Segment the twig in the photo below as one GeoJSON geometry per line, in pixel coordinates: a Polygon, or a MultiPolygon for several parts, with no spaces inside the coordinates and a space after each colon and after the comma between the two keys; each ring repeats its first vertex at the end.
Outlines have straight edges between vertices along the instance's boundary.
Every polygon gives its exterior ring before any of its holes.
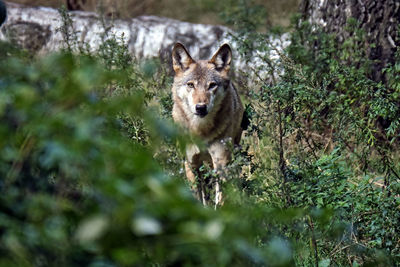
{"type": "Polygon", "coordinates": [[[287,179],[287,168],[286,163],[284,157],[283,137],[284,133],[283,134],[282,120],[281,109],[279,100],[277,101],[278,109],[278,115],[279,145],[279,166],[281,173],[283,177],[283,192],[285,197],[288,204],[292,203],[291,199],[286,187],[287,179]]]}
{"type": "Polygon", "coordinates": [[[317,267],[319,266],[318,253],[318,249],[315,235],[314,226],[313,222],[310,216],[308,216],[308,224],[312,232],[312,238],[311,236],[312,241],[312,245],[314,248],[315,266],[317,267]]]}
{"type": "Polygon", "coordinates": [[[25,157],[29,154],[34,144],[33,137],[32,139],[30,134],[28,134],[25,138],[19,150],[18,157],[14,160],[10,169],[7,174],[6,179],[6,184],[8,185],[12,183],[15,179],[21,170],[23,166],[23,162],[25,157]]]}

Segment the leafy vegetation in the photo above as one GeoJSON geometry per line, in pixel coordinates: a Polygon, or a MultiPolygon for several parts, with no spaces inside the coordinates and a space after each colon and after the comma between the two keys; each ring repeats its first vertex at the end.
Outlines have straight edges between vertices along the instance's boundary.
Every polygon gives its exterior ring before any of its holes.
{"type": "Polygon", "coordinates": [[[129,55],[123,38],[104,31],[103,44],[93,53],[88,47],[76,46],[68,21],[68,14],[64,12],[64,25],[60,30],[65,36],[65,51],[37,58],[6,43],[0,43],[0,66],[0,177],[0,266],[69,266],[73,265],[108,266],[154,265],[267,266],[378,266],[398,265],[400,258],[400,197],[398,153],[399,123],[399,77],[400,51],[396,63],[385,68],[385,81],[373,81],[369,67],[371,63],[364,55],[362,44],[363,36],[355,21],[349,21],[349,31],[354,33],[350,39],[341,44],[332,36],[304,22],[294,19],[290,45],[274,61],[268,55],[276,50],[269,37],[282,32],[276,28],[273,33],[257,33],[264,12],[238,4],[223,11],[223,19],[246,18],[236,25],[238,35],[232,36],[239,45],[238,51],[247,59],[262,62],[248,73],[253,85],[243,91],[250,123],[242,142],[242,148],[235,151],[235,159],[229,167],[230,178],[224,186],[226,198],[222,207],[217,210],[203,206],[195,200],[186,183],[182,169],[183,149],[189,138],[177,130],[171,122],[170,74],[156,59],[138,63],[129,55]]]}
{"type": "Polygon", "coordinates": [[[250,89],[249,101],[252,112],[251,129],[246,140],[249,149],[253,153],[251,174],[246,178],[256,184],[248,193],[268,205],[306,210],[310,214],[323,211],[330,213],[327,221],[320,224],[305,216],[293,226],[285,229],[285,236],[295,238],[299,251],[295,255],[296,265],[350,265],[357,266],[361,264],[374,266],[379,263],[385,266],[396,264],[399,260],[399,210],[400,206],[399,191],[398,139],[400,110],[398,105],[397,82],[399,59],[384,70],[386,81],[375,81],[370,67],[372,63],[367,57],[363,41],[364,33],[358,29],[356,21],[348,20],[348,28],[351,38],[342,43],[338,42],[334,35],[326,33],[321,29],[295,17],[290,46],[280,53],[269,40],[275,33],[261,34],[254,31],[258,18],[254,16],[246,16],[250,23],[238,24],[240,34],[234,37],[240,44],[239,51],[248,59],[261,61],[252,75],[258,77],[261,72],[273,74],[267,79],[258,78],[258,90],[250,89]],[[273,60],[264,54],[279,53],[279,60],[273,60]]]}

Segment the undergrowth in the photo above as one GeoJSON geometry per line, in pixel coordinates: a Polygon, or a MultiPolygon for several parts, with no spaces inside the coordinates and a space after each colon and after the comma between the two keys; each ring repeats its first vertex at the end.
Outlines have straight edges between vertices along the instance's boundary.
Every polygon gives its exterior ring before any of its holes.
{"type": "Polygon", "coordinates": [[[397,265],[400,258],[399,213],[400,205],[399,190],[398,137],[400,132],[399,123],[398,87],[399,61],[400,49],[396,55],[396,63],[385,67],[386,81],[375,81],[370,67],[373,63],[366,56],[363,31],[359,29],[356,21],[349,19],[347,29],[352,37],[340,44],[334,35],[326,33],[322,29],[294,17],[289,46],[282,50],[269,40],[277,33],[260,34],[254,31],[255,19],[251,23],[239,24],[238,34],[232,38],[239,43],[239,52],[250,62],[259,62],[247,76],[256,78],[248,101],[253,112],[250,128],[244,141],[251,157],[250,170],[245,178],[253,185],[245,189],[249,196],[268,206],[287,208],[300,208],[310,215],[324,211],[330,214],[324,223],[316,223],[307,215],[290,226],[284,226],[280,229],[297,249],[294,254],[296,265],[350,266],[367,265],[397,265]],[[270,73],[275,75],[264,78],[259,73],[270,73]],[[278,60],[267,56],[278,52],[278,60]]]}

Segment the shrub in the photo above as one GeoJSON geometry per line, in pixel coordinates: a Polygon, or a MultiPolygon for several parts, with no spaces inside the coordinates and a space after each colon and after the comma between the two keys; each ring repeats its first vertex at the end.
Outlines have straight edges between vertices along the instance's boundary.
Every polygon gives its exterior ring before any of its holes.
{"type": "Polygon", "coordinates": [[[306,215],[294,225],[282,227],[285,237],[294,239],[294,256],[298,265],[320,264],[324,265],[393,264],[399,260],[399,245],[398,210],[399,206],[398,189],[399,180],[397,144],[399,131],[398,120],[400,112],[396,90],[398,83],[394,73],[398,73],[398,63],[386,67],[387,81],[373,81],[370,69],[371,62],[366,58],[363,43],[364,34],[353,20],[349,21],[347,30],[354,34],[343,43],[338,42],[334,34],[328,34],[316,26],[294,18],[290,46],[278,53],[278,61],[266,56],[277,48],[269,41],[277,32],[259,33],[254,31],[257,20],[237,25],[239,34],[232,37],[239,43],[239,50],[247,59],[256,58],[259,63],[250,77],[258,77],[253,84],[259,84],[259,89],[251,90],[249,101],[253,111],[246,147],[251,152],[252,164],[246,178],[255,186],[245,188],[252,197],[268,206],[291,208],[295,207],[304,210],[306,215]],[[325,210],[324,223],[316,223],[306,216],[317,214],[325,210]],[[264,73],[274,74],[268,79],[262,79],[264,73]]]}

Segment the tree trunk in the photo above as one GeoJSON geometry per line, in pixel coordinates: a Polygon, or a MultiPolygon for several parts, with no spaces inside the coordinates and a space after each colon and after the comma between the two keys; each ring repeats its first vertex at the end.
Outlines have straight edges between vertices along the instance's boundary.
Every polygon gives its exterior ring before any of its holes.
{"type": "Polygon", "coordinates": [[[349,18],[354,18],[365,32],[366,36],[365,40],[367,49],[367,57],[372,60],[378,60],[373,66],[373,79],[379,81],[383,79],[381,72],[382,68],[389,63],[393,63],[395,58],[394,55],[397,47],[400,46],[400,34],[399,30],[400,24],[400,0],[384,0],[380,1],[370,0],[301,0],[300,10],[303,16],[303,20],[307,20],[313,23],[321,26],[328,32],[337,34],[339,42],[346,40],[353,33],[346,31],[345,27],[349,18]]]}
{"type": "Polygon", "coordinates": [[[3,24],[6,19],[7,11],[6,12],[6,7],[3,1],[0,0],[0,27],[3,24]]]}

